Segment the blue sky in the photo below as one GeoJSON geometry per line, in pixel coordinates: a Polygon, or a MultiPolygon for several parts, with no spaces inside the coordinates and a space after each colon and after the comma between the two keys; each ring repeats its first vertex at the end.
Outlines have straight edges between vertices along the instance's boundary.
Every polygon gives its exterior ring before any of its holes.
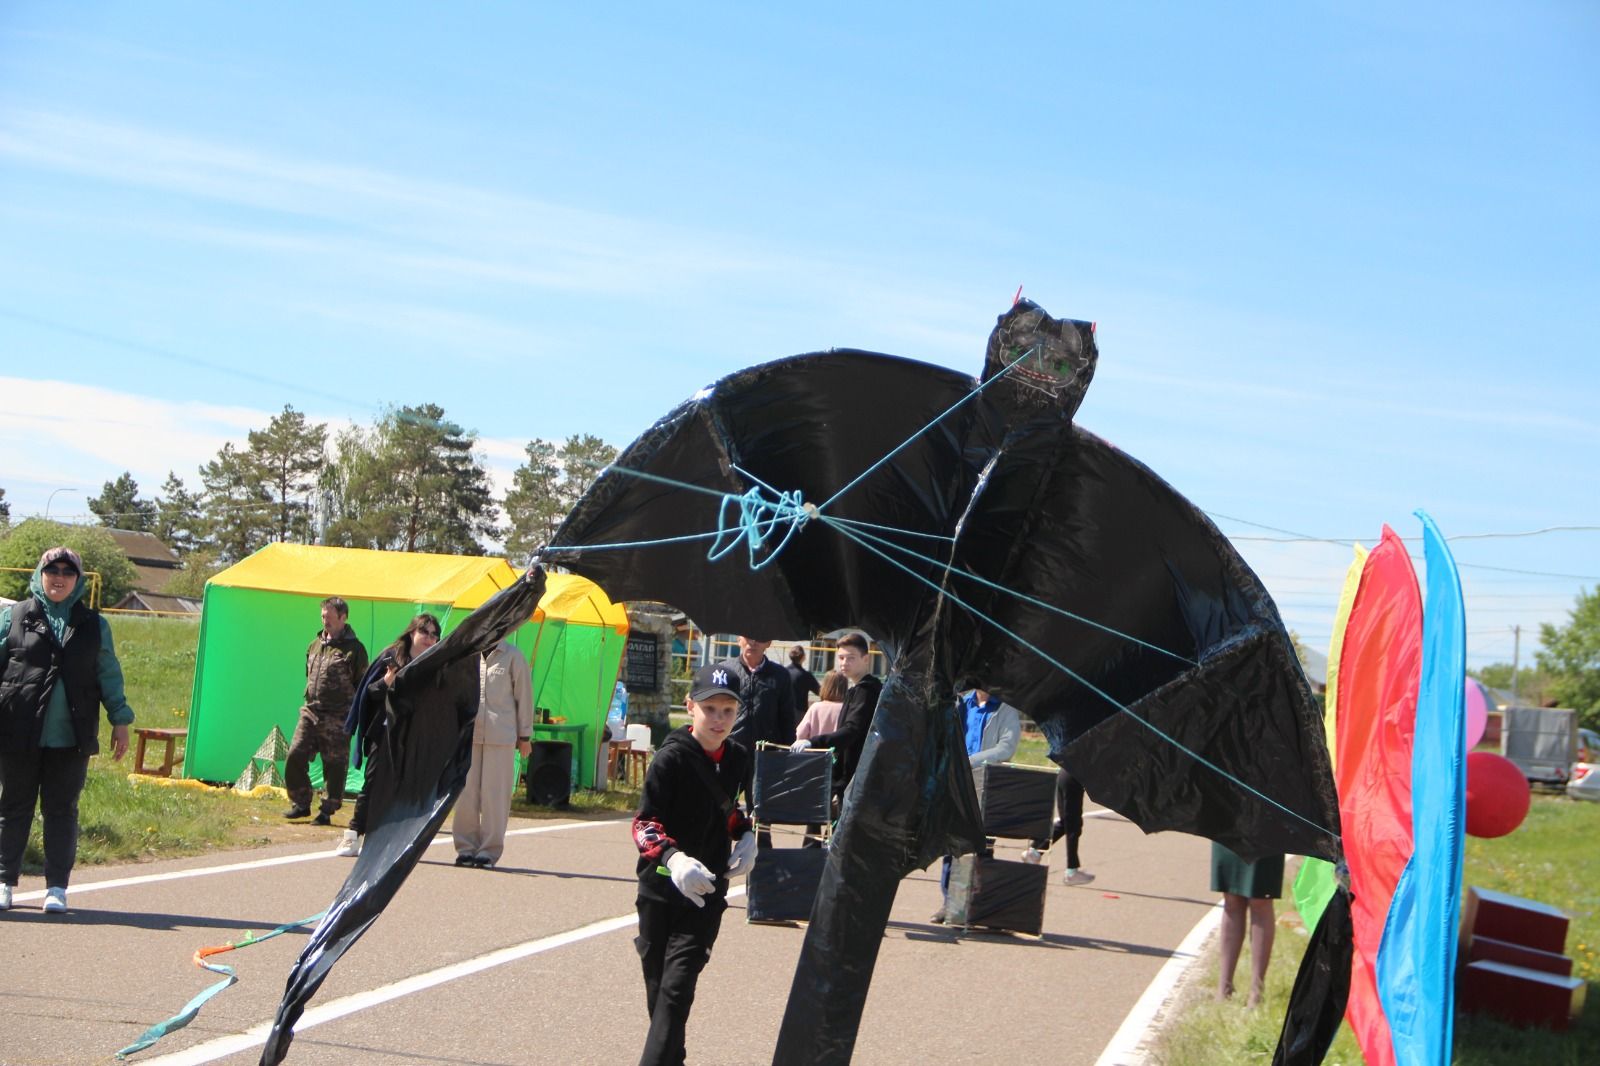
{"type": "Polygon", "coordinates": [[[1600,10],[1590,3],[1361,5],[814,5],[795,12],[704,6],[586,12],[521,5],[12,3],[0,10],[0,477],[14,513],[85,514],[85,497],[126,468],[152,493],[171,468],[196,485],[196,466],[289,403],[322,421],[368,423],[384,403],[436,402],[478,434],[502,485],[527,439],[590,431],[622,446],[694,389],[746,364],[832,346],[864,347],[976,371],[987,331],[1019,285],[1054,314],[1098,321],[1102,363],[1078,420],[1144,461],[1212,515],[1271,587],[1290,626],[1324,651],[1348,545],[1264,538],[1375,539],[1384,521],[1413,537],[1420,506],[1451,536],[1586,526],[1583,530],[1453,541],[1467,587],[1469,662],[1509,660],[1515,624],[1528,660],[1538,622],[1563,620],[1579,588],[1600,585],[1600,370],[1600,65],[1600,10]]]}

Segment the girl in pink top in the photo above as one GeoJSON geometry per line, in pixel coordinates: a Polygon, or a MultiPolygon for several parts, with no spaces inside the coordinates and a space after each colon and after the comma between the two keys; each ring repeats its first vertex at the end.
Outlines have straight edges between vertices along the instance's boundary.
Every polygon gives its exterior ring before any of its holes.
{"type": "Polygon", "coordinates": [[[810,706],[796,730],[796,739],[810,739],[816,735],[830,733],[837,729],[845,695],[848,689],[848,681],[842,674],[834,671],[827,674],[821,684],[819,700],[810,706]]]}

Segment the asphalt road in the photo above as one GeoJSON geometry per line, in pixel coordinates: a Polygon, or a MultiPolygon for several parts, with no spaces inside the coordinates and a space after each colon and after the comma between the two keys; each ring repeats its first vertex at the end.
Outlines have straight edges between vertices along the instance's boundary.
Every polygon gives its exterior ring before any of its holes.
{"type": "MultiPolygon", "coordinates": [[[[331,974],[302,1021],[288,1063],[313,1064],[616,1064],[636,1061],[647,1024],[633,937],[634,854],[625,822],[515,822],[499,869],[456,869],[447,836],[438,840],[384,915],[331,974]]],[[[855,1063],[1039,1061],[1093,1066],[1179,944],[1212,908],[1205,840],[1171,833],[1148,837],[1117,816],[1090,819],[1082,850],[1097,882],[1073,889],[1060,885],[1060,850],[1054,853],[1043,937],[958,932],[926,922],[939,903],[937,866],[903,882],[881,952],[855,1055],[855,1063]]],[[[325,908],[351,864],[331,854],[334,830],[323,850],[297,845],[138,865],[78,870],[65,916],[42,914],[42,882],[25,877],[14,909],[0,914],[0,1061],[10,1066],[101,1063],[218,979],[190,962],[195,950],[312,915],[325,908]]],[[[724,1065],[769,1063],[804,930],[745,923],[742,898],[735,898],[700,986],[689,1030],[690,1062],[724,1065]]],[[[194,1022],[128,1062],[254,1064],[290,966],[306,940],[297,932],[215,958],[236,968],[241,982],[209,1002],[194,1022]]]]}

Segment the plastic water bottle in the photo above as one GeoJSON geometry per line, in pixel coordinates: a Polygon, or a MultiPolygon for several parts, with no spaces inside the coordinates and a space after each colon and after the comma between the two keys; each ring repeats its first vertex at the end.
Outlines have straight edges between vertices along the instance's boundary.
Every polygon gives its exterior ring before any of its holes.
{"type": "Polygon", "coordinates": [[[626,737],[628,693],[623,682],[617,681],[607,717],[606,724],[612,738],[620,740],[626,737]]]}

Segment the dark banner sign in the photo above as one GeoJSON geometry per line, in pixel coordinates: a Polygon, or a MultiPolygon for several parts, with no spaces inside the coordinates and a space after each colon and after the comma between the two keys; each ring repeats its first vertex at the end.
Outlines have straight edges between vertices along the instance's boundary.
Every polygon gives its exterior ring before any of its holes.
{"type": "Polygon", "coordinates": [[[657,657],[658,653],[658,636],[652,633],[632,633],[627,637],[624,662],[623,679],[629,691],[654,692],[658,687],[657,657]]]}

